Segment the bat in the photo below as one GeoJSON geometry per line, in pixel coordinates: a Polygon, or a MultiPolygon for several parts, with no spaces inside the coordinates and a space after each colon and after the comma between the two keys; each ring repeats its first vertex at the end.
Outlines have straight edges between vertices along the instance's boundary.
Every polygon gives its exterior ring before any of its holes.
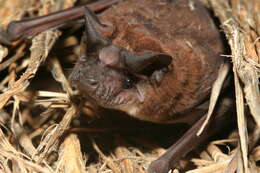
{"type": "Polygon", "coordinates": [[[222,114],[228,110],[228,103],[222,103],[213,120],[205,127],[204,132],[198,137],[196,133],[205,121],[208,108],[210,92],[213,84],[217,77],[219,68],[224,62],[224,58],[220,56],[224,51],[223,41],[219,32],[207,10],[198,0],[142,0],[110,1],[104,0],[96,2],[97,6],[79,6],[30,20],[12,22],[9,26],[7,32],[1,32],[0,39],[2,43],[9,44],[13,41],[26,38],[43,31],[77,19],[84,19],[85,27],[80,46],[80,56],[69,77],[72,85],[76,88],[90,101],[102,107],[122,111],[135,118],[156,123],[187,123],[192,124],[191,129],[186,132],[181,139],[168,149],[166,153],[156,160],[152,162],[148,169],[148,173],[167,173],[181,157],[216,131],[223,120],[222,114]],[[93,12],[107,7],[114,3],[118,3],[103,12],[97,17],[93,12]]]}

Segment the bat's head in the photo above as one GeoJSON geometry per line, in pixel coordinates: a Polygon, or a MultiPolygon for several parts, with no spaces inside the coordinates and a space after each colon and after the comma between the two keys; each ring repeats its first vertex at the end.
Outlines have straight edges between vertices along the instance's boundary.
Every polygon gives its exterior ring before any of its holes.
{"type": "Polygon", "coordinates": [[[171,62],[171,56],[162,53],[147,51],[141,54],[131,53],[124,49],[114,45],[109,41],[102,37],[100,33],[96,31],[96,27],[101,27],[105,28],[106,26],[100,24],[96,17],[88,10],[86,10],[85,19],[86,17],[86,30],[81,42],[81,51],[79,59],[70,76],[70,80],[73,86],[74,86],[92,101],[104,107],[127,111],[131,109],[145,101],[146,94],[146,88],[150,88],[155,82],[159,82],[163,76],[163,72],[171,62]]]}

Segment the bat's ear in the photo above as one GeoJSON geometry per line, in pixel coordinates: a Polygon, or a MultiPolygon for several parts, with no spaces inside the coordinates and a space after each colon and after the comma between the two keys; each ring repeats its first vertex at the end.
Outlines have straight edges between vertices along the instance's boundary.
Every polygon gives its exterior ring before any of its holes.
{"type": "Polygon", "coordinates": [[[92,11],[87,8],[85,8],[85,30],[85,36],[83,36],[83,39],[86,39],[81,42],[86,42],[87,44],[87,50],[90,51],[94,51],[99,48],[102,47],[106,46],[110,43],[97,31],[100,31],[111,30],[112,28],[108,26],[101,24],[97,17],[92,11]]]}
{"type": "Polygon", "coordinates": [[[91,11],[87,8],[85,8],[85,12],[86,28],[85,33],[87,38],[86,39],[88,45],[90,45],[90,47],[99,46],[97,47],[102,46],[102,47],[108,45],[108,42],[98,31],[110,30],[111,28],[108,26],[101,24],[96,15],[91,11]]]}
{"type": "Polygon", "coordinates": [[[116,68],[124,68],[134,73],[141,73],[148,68],[152,70],[156,68],[161,68],[166,67],[171,63],[172,57],[166,54],[151,51],[146,53],[140,54],[131,53],[125,50],[121,51],[118,47],[114,46],[97,31],[103,31],[108,32],[113,29],[108,26],[101,24],[100,22],[93,12],[86,8],[85,10],[86,30],[81,42],[81,57],[86,57],[87,53],[96,51],[100,50],[99,58],[105,65],[116,68]]]}
{"type": "Polygon", "coordinates": [[[154,52],[150,51],[142,54],[135,54],[124,51],[125,52],[121,52],[121,55],[124,60],[125,68],[134,73],[141,73],[147,70],[150,71],[163,68],[168,66],[171,62],[172,61],[172,57],[169,55],[162,53],[154,52]]]}
{"type": "Polygon", "coordinates": [[[99,57],[100,61],[104,63],[105,65],[109,67],[121,69],[125,69],[133,73],[142,74],[147,71],[152,72],[157,69],[160,69],[166,67],[171,63],[172,59],[173,58],[169,55],[162,53],[155,52],[151,51],[140,54],[134,53],[132,53],[126,50],[123,50],[113,45],[103,47],[99,53],[99,57]]]}

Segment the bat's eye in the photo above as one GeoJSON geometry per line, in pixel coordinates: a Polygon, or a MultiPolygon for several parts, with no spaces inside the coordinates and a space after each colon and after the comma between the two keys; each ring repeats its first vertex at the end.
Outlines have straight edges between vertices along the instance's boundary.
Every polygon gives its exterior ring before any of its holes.
{"type": "Polygon", "coordinates": [[[122,87],[125,89],[129,89],[133,87],[133,85],[134,81],[130,78],[126,78],[126,79],[122,81],[122,87]]]}
{"type": "Polygon", "coordinates": [[[123,73],[125,73],[124,77],[122,81],[122,88],[127,89],[133,88],[134,84],[135,85],[138,80],[138,78],[134,75],[130,73],[126,72],[123,73]]]}

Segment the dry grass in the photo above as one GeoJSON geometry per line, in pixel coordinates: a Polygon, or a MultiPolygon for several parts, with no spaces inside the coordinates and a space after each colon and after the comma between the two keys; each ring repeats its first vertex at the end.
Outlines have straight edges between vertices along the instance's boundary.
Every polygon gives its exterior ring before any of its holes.
{"type": "MultiPolygon", "coordinates": [[[[96,118],[88,103],[77,106],[71,104],[70,99],[73,94],[64,72],[75,62],[79,41],[77,36],[68,34],[77,32],[77,26],[67,30],[66,36],[55,30],[42,33],[33,38],[30,46],[25,42],[14,42],[14,48],[10,49],[0,45],[0,68],[1,72],[0,79],[0,120],[2,127],[0,131],[0,173],[28,173],[39,172],[48,173],[55,172],[122,173],[144,173],[149,163],[165,151],[164,141],[170,138],[160,137],[161,131],[156,139],[147,137],[151,132],[156,136],[159,130],[169,131],[168,126],[165,130],[158,126],[144,125],[134,121],[120,126],[122,120],[103,120],[99,118],[98,123],[92,123],[92,119],[96,118]],[[79,106],[87,116],[79,117],[79,106]],[[119,123],[118,127],[114,128],[113,123],[119,123]],[[83,120],[90,123],[83,124],[83,120]]],[[[238,172],[260,172],[260,166],[256,164],[260,159],[260,147],[259,143],[260,129],[259,65],[260,49],[260,0],[254,0],[203,0],[219,19],[232,53],[224,56],[232,60],[235,85],[234,88],[236,97],[238,129],[234,129],[227,139],[216,141],[208,141],[208,146],[202,150],[197,150],[180,161],[178,168],[179,172],[198,173],[204,173],[223,172],[227,173],[238,172]]],[[[72,0],[62,0],[58,1],[48,0],[39,1],[29,0],[0,0],[0,11],[1,27],[5,28],[8,23],[13,20],[18,20],[25,15],[32,17],[45,14],[72,6],[76,2],[72,0]]],[[[180,130],[178,126],[170,134],[176,133],[180,130]]],[[[172,172],[178,172],[177,168],[172,172]]]]}

